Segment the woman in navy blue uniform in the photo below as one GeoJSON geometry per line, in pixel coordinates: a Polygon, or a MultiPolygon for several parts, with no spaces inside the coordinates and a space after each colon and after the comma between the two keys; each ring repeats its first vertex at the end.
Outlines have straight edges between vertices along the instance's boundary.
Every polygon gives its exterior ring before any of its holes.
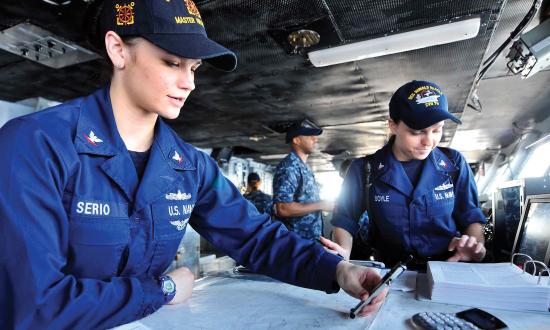
{"type": "MultiPolygon", "coordinates": [[[[335,293],[340,287],[357,298],[365,298],[371,288],[380,281],[379,274],[369,269],[355,266],[286,230],[283,225],[258,212],[222,174],[212,158],[183,141],[161,118],[176,119],[186,99],[193,90],[195,71],[203,60],[223,70],[232,71],[236,65],[236,55],[207,37],[200,14],[192,1],[106,0],[99,20],[107,54],[114,70],[110,84],[92,94],[37,113],[11,120],[0,131],[0,275],[0,329],[72,329],[107,328],[136,320],[152,313],[166,303],[181,303],[191,296],[193,277],[184,267],[163,276],[164,271],[170,264],[188,225],[238,262],[253,270],[292,284],[335,293]]],[[[385,296],[381,296],[362,311],[363,316],[377,309],[385,296]]]]}
{"type": "Polygon", "coordinates": [[[392,134],[389,143],[372,155],[354,160],[350,166],[331,222],[335,227],[333,238],[338,245],[330,246],[346,257],[356,257],[372,248],[376,258],[390,265],[411,254],[421,263],[430,260],[469,261],[481,261],[485,256],[483,225],[486,221],[478,205],[477,190],[473,175],[463,156],[455,150],[437,147],[441,139],[445,119],[450,119],[457,123],[461,122],[449,112],[446,97],[435,83],[424,81],[412,81],[400,87],[391,98],[389,106],[390,113],[389,126],[392,134]]]}

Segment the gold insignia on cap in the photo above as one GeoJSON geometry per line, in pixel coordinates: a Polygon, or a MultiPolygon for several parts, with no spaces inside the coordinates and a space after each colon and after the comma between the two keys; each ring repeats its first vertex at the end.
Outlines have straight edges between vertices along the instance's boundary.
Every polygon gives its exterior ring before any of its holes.
{"type": "Polygon", "coordinates": [[[198,17],[201,18],[201,16],[198,9],[195,4],[192,0],[184,0],[186,6],[188,11],[190,14],[198,17]]]}
{"type": "Polygon", "coordinates": [[[116,24],[120,26],[131,25],[135,24],[134,23],[134,8],[135,4],[136,3],[132,2],[131,3],[122,5],[117,4],[115,5],[116,13],[116,24]]]}

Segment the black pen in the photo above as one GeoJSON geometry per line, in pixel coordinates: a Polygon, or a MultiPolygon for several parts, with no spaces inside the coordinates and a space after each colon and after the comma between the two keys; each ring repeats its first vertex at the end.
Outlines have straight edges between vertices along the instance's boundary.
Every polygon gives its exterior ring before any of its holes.
{"type": "MultiPolygon", "coordinates": [[[[320,238],[315,238],[316,241],[324,247],[326,246],[321,242],[320,238]]],[[[347,259],[345,258],[341,255],[342,254],[336,253],[336,254],[336,255],[345,260],[347,259]]]]}

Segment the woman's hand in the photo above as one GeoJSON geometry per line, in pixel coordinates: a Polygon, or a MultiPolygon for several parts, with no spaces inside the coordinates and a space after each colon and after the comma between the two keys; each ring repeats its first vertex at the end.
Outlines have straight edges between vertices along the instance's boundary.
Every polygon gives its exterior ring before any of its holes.
{"type": "Polygon", "coordinates": [[[191,296],[195,277],[193,273],[189,269],[185,267],[180,268],[176,269],[166,275],[170,276],[176,285],[176,294],[172,300],[168,304],[172,305],[177,304],[183,303],[188,300],[191,296]]]}
{"type": "Polygon", "coordinates": [[[473,261],[477,262],[481,261],[485,257],[486,251],[485,247],[483,242],[478,242],[475,236],[462,235],[461,237],[454,237],[451,241],[448,247],[448,251],[455,251],[455,254],[447,260],[452,262],[461,261],[473,261]]]}

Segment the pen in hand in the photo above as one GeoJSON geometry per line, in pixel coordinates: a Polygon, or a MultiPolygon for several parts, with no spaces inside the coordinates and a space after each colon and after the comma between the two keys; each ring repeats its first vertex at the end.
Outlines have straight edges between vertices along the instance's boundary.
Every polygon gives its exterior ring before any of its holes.
{"type": "MultiPolygon", "coordinates": [[[[335,250],[328,246],[323,243],[320,238],[315,238],[316,241],[328,251],[331,253],[335,254],[341,258],[345,260],[347,260],[345,257],[336,250],[335,250]]],[[[327,239],[323,237],[325,240],[329,241],[331,241],[327,239]]],[[[336,244],[335,242],[334,244],[336,244]]]]}

